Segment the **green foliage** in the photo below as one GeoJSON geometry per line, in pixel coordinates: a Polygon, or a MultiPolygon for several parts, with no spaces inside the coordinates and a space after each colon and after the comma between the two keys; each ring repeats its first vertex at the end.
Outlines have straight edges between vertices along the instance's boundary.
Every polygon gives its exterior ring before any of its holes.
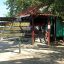
{"type": "MultiPolygon", "coordinates": [[[[47,5],[48,6],[47,9],[52,9],[51,10],[51,12],[54,14],[61,15],[59,16],[64,16],[64,0],[7,0],[6,2],[6,6],[7,5],[9,10],[10,10],[9,14],[10,16],[14,16],[20,12],[21,11],[28,8],[28,7],[33,6],[37,6],[42,4],[43,5],[47,5]]],[[[48,11],[49,10],[47,10],[47,11],[48,11]]]]}
{"type": "Polygon", "coordinates": [[[10,16],[14,16],[14,0],[7,0],[6,2],[6,6],[7,5],[9,10],[10,10],[9,14],[10,16]]]}

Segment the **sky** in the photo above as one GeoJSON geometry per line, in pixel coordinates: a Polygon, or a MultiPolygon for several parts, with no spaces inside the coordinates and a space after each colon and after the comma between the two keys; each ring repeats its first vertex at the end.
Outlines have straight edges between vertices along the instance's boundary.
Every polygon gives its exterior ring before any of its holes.
{"type": "Polygon", "coordinates": [[[6,8],[8,7],[3,3],[7,0],[0,0],[0,17],[5,17],[8,11],[6,8]]]}

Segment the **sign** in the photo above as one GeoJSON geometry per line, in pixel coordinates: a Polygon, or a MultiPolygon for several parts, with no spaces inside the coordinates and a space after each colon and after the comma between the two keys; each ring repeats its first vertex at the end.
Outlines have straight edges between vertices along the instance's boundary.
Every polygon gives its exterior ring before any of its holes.
{"type": "Polygon", "coordinates": [[[15,27],[24,26],[30,26],[30,22],[20,22],[22,23],[18,22],[12,22],[14,23],[9,23],[5,26],[17,26],[15,27]]]}
{"type": "Polygon", "coordinates": [[[21,26],[30,26],[30,22],[21,22],[21,26]]]}
{"type": "Polygon", "coordinates": [[[12,24],[14,25],[12,26],[30,26],[30,23],[28,22],[24,22],[18,23],[20,22],[16,22],[12,24]]]}

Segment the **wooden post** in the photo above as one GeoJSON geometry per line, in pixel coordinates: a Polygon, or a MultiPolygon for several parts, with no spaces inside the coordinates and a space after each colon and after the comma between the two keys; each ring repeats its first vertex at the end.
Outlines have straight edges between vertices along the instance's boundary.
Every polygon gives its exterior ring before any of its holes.
{"type": "Polygon", "coordinates": [[[19,53],[21,53],[21,42],[19,37],[19,53]]]}
{"type": "Polygon", "coordinates": [[[34,29],[32,32],[32,46],[34,43],[34,29]]]}
{"type": "Polygon", "coordinates": [[[56,44],[56,16],[54,19],[54,40],[56,44]]]}
{"type": "Polygon", "coordinates": [[[34,26],[33,17],[32,20],[32,46],[34,44],[35,36],[34,30],[34,26]]]}
{"type": "Polygon", "coordinates": [[[50,44],[50,21],[48,17],[48,47],[50,44]]]}

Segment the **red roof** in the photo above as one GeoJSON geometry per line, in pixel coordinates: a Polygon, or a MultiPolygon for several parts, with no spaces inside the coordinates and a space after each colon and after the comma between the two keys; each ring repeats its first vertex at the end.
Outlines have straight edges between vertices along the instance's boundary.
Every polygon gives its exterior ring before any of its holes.
{"type": "Polygon", "coordinates": [[[50,16],[56,16],[50,13],[52,12],[50,12],[42,13],[38,12],[39,8],[34,6],[35,7],[30,7],[18,14],[18,16],[28,15],[28,14],[33,15],[37,15],[50,16]]]}

